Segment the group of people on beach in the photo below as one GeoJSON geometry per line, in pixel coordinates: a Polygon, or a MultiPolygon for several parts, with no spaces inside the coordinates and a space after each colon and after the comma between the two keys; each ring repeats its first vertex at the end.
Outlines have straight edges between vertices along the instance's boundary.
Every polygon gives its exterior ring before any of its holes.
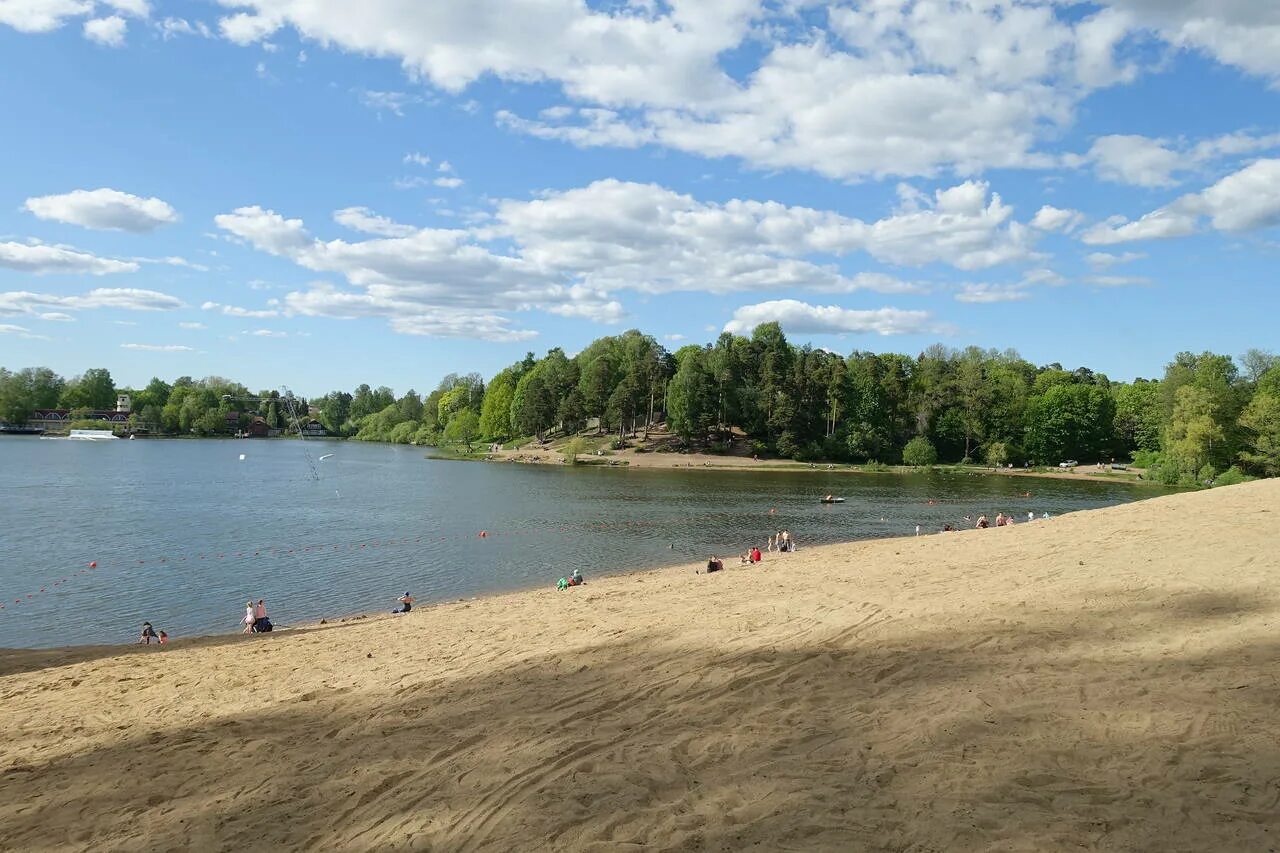
{"type": "MultiPolygon", "coordinates": [[[[986,514],[980,514],[973,525],[977,529],[987,529],[993,526],[998,527],[1015,525],[1015,517],[1011,514],[998,512],[993,524],[986,514]]],[[[1027,522],[1036,521],[1036,516],[1033,511],[1027,511],[1027,522]]],[[[948,524],[943,527],[944,532],[956,529],[948,524]]],[[[1048,512],[1044,512],[1039,518],[1046,519],[1050,517],[1048,512]]],[[[965,515],[964,522],[973,521],[972,517],[965,515]]]]}
{"type": "Polygon", "coordinates": [[[152,640],[156,640],[158,644],[163,645],[167,644],[168,640],[168,635],[164,630],[156,631],[150,622],[144,622],[142,628],[140,636],[137,642],[140,644],[150,645],[152,640]]]}
{"type": "Polygon", "coordinates": [[[246,634],[253,633],[264,633],[273,631],[273,626],[267,614],[264,599],[259,599],[256,603],[251,600],[246,603],[245,614],[241,622],[244,626],[242,633],[246,634]]]}
{"type": "MultiPolygon", "coordinates": [[[[796,550],[795,540],[789,531],[784,530],[768,537],[765,552],[789,553],[796,550]]],[[[754,545],[740,555],[740,565],[753,565],[763,561],[763,553],[758,545],[754,545]]],[[[706,565],[706,570],[708,574],[724,570],[724,563],[717,555],[710,555],[706,565]]]]}

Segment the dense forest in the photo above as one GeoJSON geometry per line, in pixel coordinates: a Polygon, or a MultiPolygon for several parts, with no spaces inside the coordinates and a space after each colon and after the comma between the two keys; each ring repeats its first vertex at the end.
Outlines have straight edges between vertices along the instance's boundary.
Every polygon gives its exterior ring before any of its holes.
{"type": "Polygon", "coordinates": [[[684,346],[673,354],[637,330],[598,339],[571,358],[557,347],[538,360],[532,353],[484,383],[478,374],[449,375],[425,398],[412,389],[398,397],[388,387],[336,391],[310,401],[274,390],[252,394],[245,386],[217,377],[152,381],[143,389],[116,389],[108,371],[96,368],[68,381],[45,368],[0,372],[0,420],[21,424],[35,408],[56,406],[77,411],[113,407],[117,391],[132,395],[134,425],[161,433],[215,435],[232,431],[256,414],[288,432],[294,414],[317,417],[331,434],[364,440],[435,445],[546,438],[590,429],[626,436],[661,422],[690,446],[723,452],[734,439],[750,442],[750,452],[796,459],[929,465],[940,461],[1014,465],[1114,459],[1138,463],[1163,483],[1191,485],[1280,475],[1280,357],[1253,349],[1236,361],[1228,355],[1178,353],[1159,379],[1116,382],[1085,367],[1035,366],[1012,351],[931,347],[918,356],[856,351],[847,356],[788,343],[778,324],[763,324],[749,337],[722,334],[713,344],[684,346]]]}

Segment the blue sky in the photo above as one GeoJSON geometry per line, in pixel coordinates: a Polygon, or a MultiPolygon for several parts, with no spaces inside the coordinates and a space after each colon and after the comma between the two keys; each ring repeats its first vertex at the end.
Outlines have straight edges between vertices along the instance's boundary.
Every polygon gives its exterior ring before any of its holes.
{"type": "Polygon", "coordinates": [[[1032,362],[1090,366],[1118,379],[1157,375],[1176,351],[1276,349],[1280,296],[1274,273],[1280,246],[1280,6],[1237,0],[1107,0],[1093,4],[1023,0],[877,0],[870,2],[475,0],[425,3],[325,0],[0,0],[0,159],[0,365],[48,365],[68,375],[105,365],[122,384],[209,373],[313,395],[363,382],[429,390],[448,371],[492,373],[530,351],[577,350],[598,336],[638,327],[673,349],[777,319],[792,340],[832,349],[917,352],[932,343],[1017,349],[1032,362]]]}

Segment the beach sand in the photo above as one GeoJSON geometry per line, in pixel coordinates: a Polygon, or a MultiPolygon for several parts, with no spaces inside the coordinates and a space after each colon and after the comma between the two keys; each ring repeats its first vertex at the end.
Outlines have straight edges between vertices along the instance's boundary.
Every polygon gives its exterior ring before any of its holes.
{"type": "Polygon", "coordinates": [[[19,850],[626,850],[1270,850],[1280,846],[1280,594],[1280,480],[1167,497],[1007,528],[813,548],[709,576],[686,566],[596,580],[581,588],[504,595],[316,630],[180,642],[163,649],[129,647],[0,653],[0,848],[19,850]]]}

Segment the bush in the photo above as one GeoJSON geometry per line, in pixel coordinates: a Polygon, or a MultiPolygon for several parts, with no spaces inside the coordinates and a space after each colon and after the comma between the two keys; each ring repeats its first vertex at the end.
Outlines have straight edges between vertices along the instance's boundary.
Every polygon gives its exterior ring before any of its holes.
{"type": "Polygon", "coordinates": [[[750,446],[753,456],[766,456],[769,452],[769,447],[767,443],[762,441],[753,440],[750,446]]]}
{"type": "Polygon", "coordinates": [[[727,442],[719,441],[714,441],[709,444],[708,452],[714,454],[726,454],[729,450],[729,446],[727,442]]]}
{"type": "Polygon", "coordinates": [[[578,455],[584,452],[587,448],[586,441],[579,437],[575,437],[566,443],[562,449],[562,453],[566,464],[572,465],[576,463],[578,455]]]}
{"type": "Polygon", "coordinates": [[[934,465],[937,461],[938,457],[936,449],[932,443],[924,436],[916,436],[907,443],[903,450],[903,460],[904,464],[917,467],[926,467],[934,465]]]}
{"type": "Polygon", "coordinates": [[[1215,479],[1213,485],[1216,487],[1221,486],[1234,485],[1255,480],[1256,478],[1246,474],[1236,466],[1232,466],[1215,479]]]}
{"type": "Polygon", "coordinates": [[[1161,463],[1161,457],[1158,452],[1142,450],[1138,450],[1133,455],[1132,466],[1145,469],[1158,467],[1161,463]]]}
{"type": "Polygon", "coordinates": [[[1012,461],[1012,456],[1009,446],[1004,442],[994,442],[987,447],[985,457],[987,463],[993,467],[1000,468],[1012,461]]]}
{"type": "Polygon", "coordinates": [[[890,466],[875,460],[871,460],[861,466],[862,470],[868,472],[878,472],[882,473],[891,471],[890,466]]]}
{"type": "Polygon", "coordinates": [[[1205,464],[1199,471],[1196,476],[1197,484],[1206,485],[1211,485],[1217,477],[1218,473],[1216,469],[1210,464],[1205,464]]]}
{"type": "Polygon", "coordinates": [[[791,431],[787,430],[782,432],[777,441],[777,451],[780,456],[791,459],[799,459],[802,449],[795,436],[791,431]]]}

